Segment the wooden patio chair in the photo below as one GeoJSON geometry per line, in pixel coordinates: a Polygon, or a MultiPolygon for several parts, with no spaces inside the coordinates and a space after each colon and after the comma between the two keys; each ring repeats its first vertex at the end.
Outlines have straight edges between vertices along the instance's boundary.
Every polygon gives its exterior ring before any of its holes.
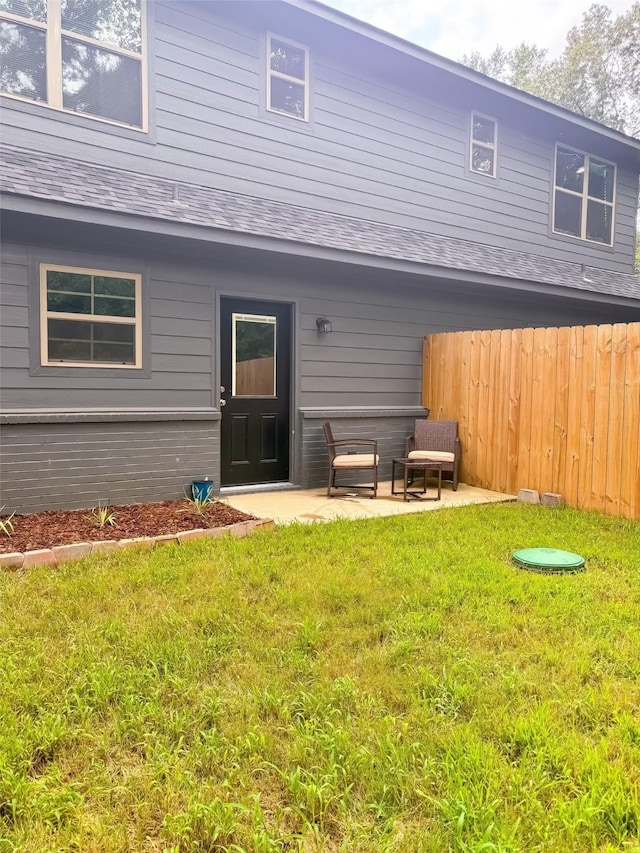
{"type": "Polygon", "coordinates": [[[334,439],[331,427],[329,422],[324,422],[323,427],[329,458],[329,480],[327,495],[332,498],[332,490],[339,488],[345,488],[350,491],[354,490],[367,489],[372,491],[371,498],[375,498],[377,494],[379,458],[377,448],[377,440],[362,438],[334,439]],[[370,469],[373,473],[373,485],[359,486],[360,485],[337,486],[335,481],[338,471],[350,471],[352,470],[365,471],[370,469]],[[348,451],[347,447],[369,447],[369,452],[348,451]]]}
{"type": "Polygon", "coordinates": [[[405,455],[408,459],[424,460],[429,459],[443,463],[442,467],[443,479],[451,480],[453,484],[453,491],[457,490],[459,479],[459,469],[461,454],[461,444],[458,434],[458,423],[454,421],[434,421],[426,419],[419,419],[415,421],[414,434],[406,440],[405,455]]]}

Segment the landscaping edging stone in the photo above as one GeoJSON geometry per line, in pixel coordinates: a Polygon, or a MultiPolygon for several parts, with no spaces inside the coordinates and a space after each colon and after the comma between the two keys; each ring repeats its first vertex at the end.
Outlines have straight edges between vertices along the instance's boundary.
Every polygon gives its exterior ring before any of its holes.
{"type": "Polygon", "coordinates": [[[240,538],[251,534],[259,529],[273,529],[276,525],[272,519],[252,519],[224,527],[191,530],[173,534],[167,534],[156,537],[142,537],[117,540],[107,540],[72,544],[24,552],[0,553],[0,569],[16,570],[44,565],[53,566],[85,557],[97,553],[106,553],[124,548],[147,549],[179,545],[202,537],[218,538],[228,535],[240,538]]]}

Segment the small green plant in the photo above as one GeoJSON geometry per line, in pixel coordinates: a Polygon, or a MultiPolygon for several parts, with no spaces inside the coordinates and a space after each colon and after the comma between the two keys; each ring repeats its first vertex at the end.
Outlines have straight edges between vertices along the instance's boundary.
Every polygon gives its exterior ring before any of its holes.
{"type": "Polygon", "coordinates": [[[185,492],[185,499],[187,506],[183,509],[179,510],[179,512],[189,512],[201,516],[205,514],[208,509],[212,506],[214,502],[211,497],[189,497],[185,492]]]}
{"type": "MultiPolygon", "coordinates": [[[[15,527],[12,520],[16,513],[12,511],[11,515],[4,517],[0,517],[0,533],[10,537],[14,533],[15,527]]],[[[4,506],[0,510],[0,514],[4,510],[4,506]]]]}
{"type": "Polygon", "coordinates": [[[91,510],[90,515],[91,520],[98,528],[102,529],[106,527],[117,527],[117,518],[116,514],[110,511],[108,505],[102,505],[100,504],[91,510]]]}

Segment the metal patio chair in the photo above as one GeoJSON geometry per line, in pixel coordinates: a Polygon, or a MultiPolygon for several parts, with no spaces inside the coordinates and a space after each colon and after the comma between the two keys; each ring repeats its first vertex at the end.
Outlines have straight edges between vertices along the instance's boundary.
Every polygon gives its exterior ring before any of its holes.
{"type": "Polygon", "coordinates": [[[332,490],[339,488],[344,488],[350,491],[364,489],[372,490],[371,499],[377,496],[379,458],[377,448],[377,439],[356,438],[334,439],[331,427],[329,422],[324,422],[323,429],[329,456],[329,480],[327,495],[332,498],[332,490]],[[365,471],[369,470],[373,472],[373,485],[360,486],[356,485],[336,486],[336,474],[340,471],[353,471],[351,470],[365,471]],[[346,450],[350,447],[355,448],[369,448],[369,452],[359,452],[346,450]]]}

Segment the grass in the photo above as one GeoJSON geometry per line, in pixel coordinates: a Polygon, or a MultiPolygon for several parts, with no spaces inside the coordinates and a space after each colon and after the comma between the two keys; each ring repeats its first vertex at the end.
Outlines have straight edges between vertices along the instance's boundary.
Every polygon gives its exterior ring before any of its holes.
{"type": "Polygon", "coordinates": [[[121,552],[49,570],[0,575],[0,853],[159,851],[256,851],[404,851],[408,853],[607,853],[639,850],[640,801],[640,525],[594,514],[514,505],[491,505],[366,521],[283,528],[247,539],[206,540],[151,552],[121,552]],[[530,574],[509,565],[513,549],[547,545],[581,553],[587,560],[587,573],[561,577],[530,574]]]}

